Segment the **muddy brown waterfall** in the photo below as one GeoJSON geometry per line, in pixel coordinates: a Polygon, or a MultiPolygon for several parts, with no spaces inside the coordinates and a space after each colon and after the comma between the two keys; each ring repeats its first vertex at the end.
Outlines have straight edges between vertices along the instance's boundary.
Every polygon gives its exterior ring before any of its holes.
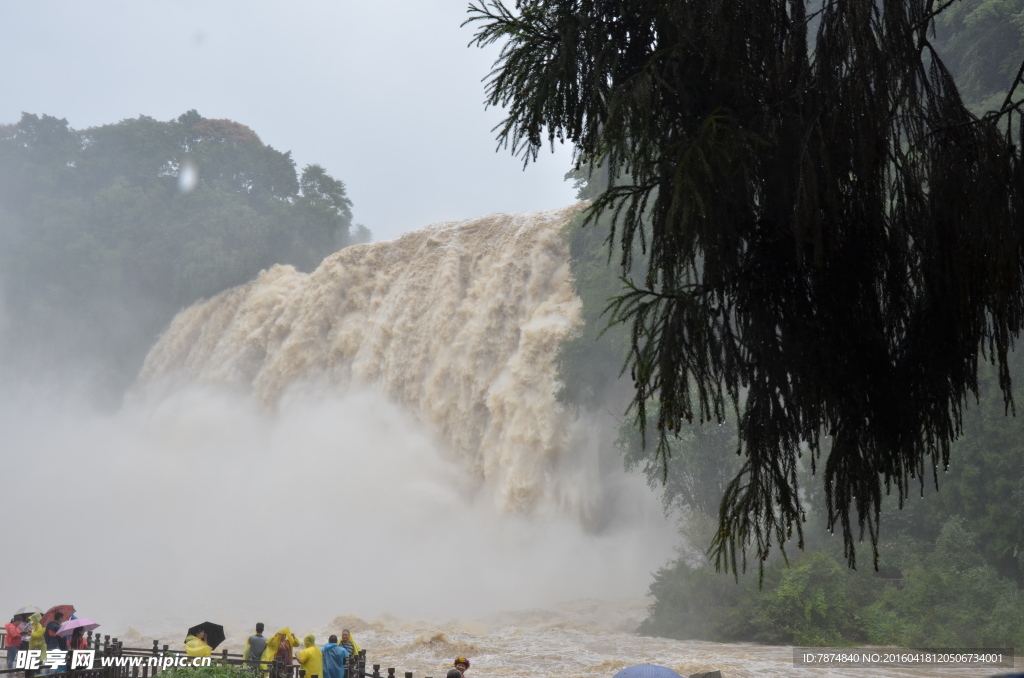
{"type": "Polygon", "coordinates": [[[377,386],[390,400],[409,409],[434,432],[449,453],[488,487],[501,509],[518,510],[539,504],[558,505],[584,517],[591,511],[586,493],[560,485],[555,470],[564,464],[575,425],[556,400],[555,352],[578,320],[580,303],[571,285],[567,245],[562,231],[579,206],[552,211],[493,215],[465,222],[438,224],[391,241],[347,248],[330,256],[310,275],[277,265],[249,283],[198,303],[178,315],[147,358],[139,380],[142,385],[164,380],[184,379],[250,389],[271,409],[291,387],[301,385],[342,391],[353,386],[377,386]]]}

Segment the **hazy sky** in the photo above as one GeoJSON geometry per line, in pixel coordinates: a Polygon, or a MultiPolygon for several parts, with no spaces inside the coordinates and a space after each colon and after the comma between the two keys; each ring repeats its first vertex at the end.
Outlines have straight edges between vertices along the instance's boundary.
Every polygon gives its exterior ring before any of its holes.
{"type": "Polygon", "coordinates": [[[355,221],[367,225],[379,241],[436,221],[469,218],[492,212],[548,209],[573,203],[575,191],[562,179],[572,160],[569,147],[559,147],[523,171],[522,162],[505,149],[497,153],[493,128],[503,117],[502,110],[484,110],[484,78],[498,51],[466,47],[474,30],[461,27],[469,0],[401,0],[380,3],[345,0],[306,0],[290,3],[263,0],[151,2],[92,0],[85,2],[0,2],[0,59],[7,65],[0,105],[0,123],[16,123],[23,111],[66,118],[75,129],[146,115],[165,121],[193,108],[207,118],[227,118],[247,124],[270,146],[292,152],[299,168],[317,162],[346,183],[354,206],[355,221]]]}

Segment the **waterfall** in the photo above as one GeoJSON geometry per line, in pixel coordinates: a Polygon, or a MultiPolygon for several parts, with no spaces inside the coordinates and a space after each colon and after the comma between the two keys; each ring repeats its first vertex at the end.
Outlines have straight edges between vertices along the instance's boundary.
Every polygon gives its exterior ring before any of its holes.
{"type": "Polygon", "coordinates": [[[550,211],[492,215],[472,220],[437,224],[390,241],[349,247],[326,258],[316,270],[306,275],[289,266],[274,266],[249,283],[200,302],[178,314],[146,359],[136,389],[171,380],[223,385],[250,391],[272,410],[292,388],[326,389],[334,394],[356,388],[376,388],[389,400],[408,410],[434,434],[444,451],[489,489],[500,509],[520,512],[536,506],[559,506],[582,515],[593,509],[594,497],[581,489],[580,468],[565,472],[580,456],[581,425],[556,401],[557,382],[554,361],[558,348],[579,320],[580,302],[572,286],[564,228],[581,205],[550,211]]]}

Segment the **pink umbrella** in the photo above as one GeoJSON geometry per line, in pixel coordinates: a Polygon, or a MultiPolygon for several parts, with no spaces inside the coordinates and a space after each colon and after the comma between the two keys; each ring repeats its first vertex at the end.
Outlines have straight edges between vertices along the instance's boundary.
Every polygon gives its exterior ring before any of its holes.
{"type": "Polygon", "coordinates": [[[66,622],[61,625],[57,633],[60,636],[70,636],[76,628],[81,628],[83,632],[91,631],[101,625],[86,618],[78,618],[66,622]]]}

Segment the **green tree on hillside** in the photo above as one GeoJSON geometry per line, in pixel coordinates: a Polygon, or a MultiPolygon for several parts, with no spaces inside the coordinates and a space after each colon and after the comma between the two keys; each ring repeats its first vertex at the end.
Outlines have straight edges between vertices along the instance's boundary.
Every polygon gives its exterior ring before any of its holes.
{"type": "MultiPolygon", "coordinates": [[[[659,459],[652,455],[643,440],[657,436],[652,419],[648,421],[649,429],[646,433],[639,431],[631,419],[623,420],[617,444],[623,452],[626,470],[638,469],[644,474],[652,488],[660,487],[666,512],[670,514],[675,512],[687,519],[694,513],[717,519],[723,493],[741,466],[741,460],[737,455],[738,445],[737,430],[733,418],[717,424],[686,426],[668,441],[667,454],[672,463],[665,474],[659,459]]],[[[658,406],[656,402],[649,406],[652,414],[656,414],[658,406]]]]}
{"type": "Polygon", "coordinates": [[[952,73],[965,100],[977,114],[1000,107],[1024,58],[1024,0],[959,0],[938,16],[936,22],[935,46],[952,73]]]}
{"type": "Polygon", "coordinates": [[[361,226],[353,234],[351,207],[344,183],[332,177],[319,165],[310,165],[299,175],[290,154],[265,145],[253,130],[235,121],[207,119],[192,110],[166,123],[146,116],[84,130],[73,130],[65,120],[25,113],[17,124],[0,127],[0,289],[4,296],[8,324],[0,340],[0,367],[14,373],[82,372],[84,381],[102,385],[113,398],[133,377],[158,333],[180,308],[251,279],[262,269],[281,262],[309,272],[327,255],[370,234],[361,226]],[[179,190],[178,175],[186,165],[197,169],[199,180],[194,191],[179,190]]]}

